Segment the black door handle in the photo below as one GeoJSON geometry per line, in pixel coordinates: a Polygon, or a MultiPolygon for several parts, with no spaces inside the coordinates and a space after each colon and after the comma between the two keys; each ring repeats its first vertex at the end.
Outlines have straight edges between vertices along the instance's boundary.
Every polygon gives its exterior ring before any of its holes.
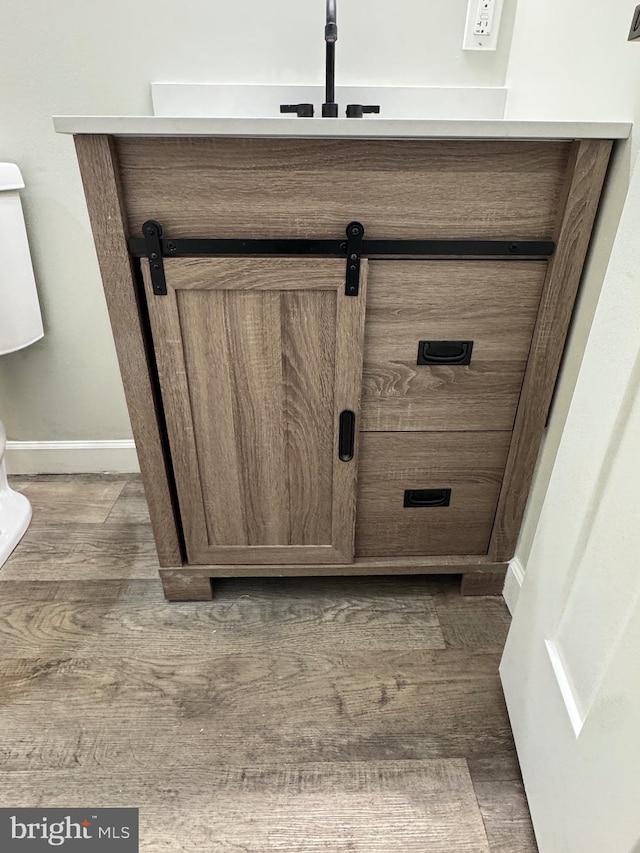
{"type": "Polygon", "coordinates": [[[470,364],[473,345],[473,341],[420,341],[419,344],[417,362],[418,365],[466,365],[470,364]]]}
{"type": "Polygon", "coordinates": [[[409,489],[404,491],[404,508],[412,508],[443,507],[450,505],[451,488],[442,488],[440,489],[409,489]]]}
{"type": "Polygon", "coordinates": [[[351,461],[354,455],[355,435],[355,415],[353,411],[349,410],[345,410],[340,414],[339,425],[339,434],[338,451],[340,460],[346,462],[351,461]]]}

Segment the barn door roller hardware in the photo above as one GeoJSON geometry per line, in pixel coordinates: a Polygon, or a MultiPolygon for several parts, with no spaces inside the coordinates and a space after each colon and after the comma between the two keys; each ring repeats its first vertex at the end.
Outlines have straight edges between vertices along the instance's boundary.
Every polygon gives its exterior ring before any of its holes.
{"type": "Polygon", "coordinates": [[[505,260],[535,260],[552,257],[556,244],[551,240],[415,239],[404,240],[364,239],[365,228],[360,222],[354,221],[347,226],[345,239],[268,238],[262,239],[189,237],[185,238],[164,238],[161,224],[154,220],[147,220],[142,227],[142,237],[133,237],[128,240],[129,251],[134,258],[148,258],[154,295],[165,295],[167,291],[164,270],[164,259],[172,257],[257,256],[285,257],[290,256],[347,258],[345,292],[349,296],[358,296],[361,258],[408,258],[472,260],[490,258],[505,260]]]}
{"type": "Polygon", "coordinates": [[[157,222],[153,220],[147,220],[143,226],[143,232],[146,250],[146,255],[149,260],[149,266],[153,291],[155,295],[166,295],[167,291],[166,280],[164,270],[162,236],[162,226],[157,222]]]}

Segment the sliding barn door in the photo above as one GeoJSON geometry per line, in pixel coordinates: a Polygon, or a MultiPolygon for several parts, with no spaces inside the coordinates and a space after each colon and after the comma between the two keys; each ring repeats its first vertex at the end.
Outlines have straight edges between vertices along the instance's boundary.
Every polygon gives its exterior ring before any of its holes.
{"type": "Polygon", "coordinates": [[[367,263],[363,263],[359,296],[345,296],[345,261],[337,259],[281,258],[200,258],[165,260],[167,295],[153,295],[147,262],[143,261],[143,273],[188,560],[191,564],[343,563],[353,560],[355,512],[356,460],[351,435],[355,440],[360,400],[367,263]]]}

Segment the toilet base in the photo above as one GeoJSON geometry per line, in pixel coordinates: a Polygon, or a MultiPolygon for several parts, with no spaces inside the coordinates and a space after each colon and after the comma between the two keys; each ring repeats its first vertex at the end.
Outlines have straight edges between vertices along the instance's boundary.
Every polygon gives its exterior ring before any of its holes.
{"type": "Polygon", "coordinates": [[[4,489],[0,489],[0,567],[5,563],[25,533],[31,520],[32,514],[31,506],[27,498],[6,486],[4,489]]]}
{"type": "Polygon", "coordinates": [[[27,530],[32,516],[32,508],[26,497],[10,488],[7,479],[4,455],[6,444],[6,433],[3,425],[0,421],[0,567],[5,563],[27,530]]]}

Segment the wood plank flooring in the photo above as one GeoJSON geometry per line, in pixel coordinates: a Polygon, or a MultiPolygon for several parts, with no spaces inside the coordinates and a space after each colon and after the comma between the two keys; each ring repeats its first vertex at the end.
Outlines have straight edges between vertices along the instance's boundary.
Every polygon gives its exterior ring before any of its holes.
{"type": "Polygon", "coordinates": [[[216,582],[214,602],[169,604],[163,598],[143,491],[138,477],[48,477],[11,479],[34,503],[34,519],[28,533],[0,573],[0,806],[139,806],[142,850],[236,853],[389,853],[535,853],[536,848],[497,672],[509,619],[501,599],[461,599],[457,578],[414,577],[370,578],[229,579],[216,582]]]}

